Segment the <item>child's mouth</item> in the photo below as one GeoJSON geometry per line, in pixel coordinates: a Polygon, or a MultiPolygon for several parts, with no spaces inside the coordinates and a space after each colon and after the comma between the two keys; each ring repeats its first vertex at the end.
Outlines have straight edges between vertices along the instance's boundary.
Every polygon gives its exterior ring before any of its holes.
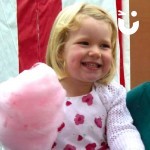
{"type": "Polygon", "coordinates": [[[81,62],[82,65],[90,69],[99,69],[102,65],[96,62],[81,62]]]}

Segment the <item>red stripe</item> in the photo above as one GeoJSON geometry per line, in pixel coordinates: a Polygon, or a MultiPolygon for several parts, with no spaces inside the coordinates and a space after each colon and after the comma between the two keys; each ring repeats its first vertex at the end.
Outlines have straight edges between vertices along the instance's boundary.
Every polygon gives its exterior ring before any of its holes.
{"type": "MultiPolygon", "coordinates": [[[[119,42],[120,52],[120,85],[121,83],[124,87],[125,85],[124,70],[124,66],[123,51],[123,43],[122,45],[123,41],[122,32],[118,29],[119,42]]],[[[117,19],[118,18],[122,16],[118,16],[118,10],[122,10],[122,0],[116,0],[117,15],[117,19]]]]}
{"type": "Polygon", "coordinates": [[[26,69],[29,69],[34,63],[39,62],[45,62],[45,54],[47,46],[49,36],[51,28],[52,25],[54,20],[58,13],[62,8],[61,0],[17,0],[17,14],[18,32],[18,36],[19,56],[19,72],[20,72],[26,69]]]}

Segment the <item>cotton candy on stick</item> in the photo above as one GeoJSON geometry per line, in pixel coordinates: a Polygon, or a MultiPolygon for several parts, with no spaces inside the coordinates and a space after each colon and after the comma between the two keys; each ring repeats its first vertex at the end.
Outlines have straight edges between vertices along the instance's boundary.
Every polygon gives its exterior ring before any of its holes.
{"type": "Polygon", "coordinates": [[[45,64],[41,63],[36,65],[30,69],[22,72],[15,78],[10,79],[0,84],[0,140],[4,147],[8,150],[50,150],[53,143],[57,135],[57,129],[61,124],[63,120],[63,104],[65,97],[65,91],[62,87],[58,80],[57,76],[51,67],[49,67],[45,64]]]}

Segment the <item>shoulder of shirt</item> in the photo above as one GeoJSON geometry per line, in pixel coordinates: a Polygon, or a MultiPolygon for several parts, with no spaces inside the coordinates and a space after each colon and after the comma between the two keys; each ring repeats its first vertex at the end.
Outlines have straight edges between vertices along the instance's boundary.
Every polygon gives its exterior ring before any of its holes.
{"type": "Polygon", "coordinates": [[[100,89],[104,91],[109,92],[111,93],[113,89],[113,92],[115,89],[116,92],[121,91],[126,91],[125,87],[123,86],[119,83],[115,81],[113,81],[107,84],[103,84],[95,82],[96,89],[100,89]]]}
{"type": "Polygon", "coordinates": [[[99,97],[104,105],[105,105],[106,109],[109,110],[114,104],[115,103],[119,103],[117,102],[124,99],[125,100],[126,95],[126,91],[125,87],[124,87],[120,84],[115,81],[112,81],[111,83],[104,85],[105,84],[95,83],[96,91],[98,93],[99,97]]]}

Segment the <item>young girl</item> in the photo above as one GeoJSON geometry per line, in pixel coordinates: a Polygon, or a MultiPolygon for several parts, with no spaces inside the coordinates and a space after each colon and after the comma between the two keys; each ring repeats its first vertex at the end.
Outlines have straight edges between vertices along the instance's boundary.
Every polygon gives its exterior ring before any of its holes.
{"type": "Polygon", "coordinates": [[[46,58],[47,60],[47,64],[55,70],[63,87],[67,92],[64,108],[65,114],[65,118],[62,124],[58,129],[58,135],[52,149],[57,150],[105,150],[110,148],[112,150],[144,150],[144,147],[138,132],[132,123],[133,121],[126,106],[126,92],[124,87],[112,81],[115,73],[116,65],[116,44],[117,30],[115,24],[110,16],[103,10],[93,5],[87,4],[75,4],[62,10],[56,19],[53,26],[50,37],[48,47],[46,58]]]}

